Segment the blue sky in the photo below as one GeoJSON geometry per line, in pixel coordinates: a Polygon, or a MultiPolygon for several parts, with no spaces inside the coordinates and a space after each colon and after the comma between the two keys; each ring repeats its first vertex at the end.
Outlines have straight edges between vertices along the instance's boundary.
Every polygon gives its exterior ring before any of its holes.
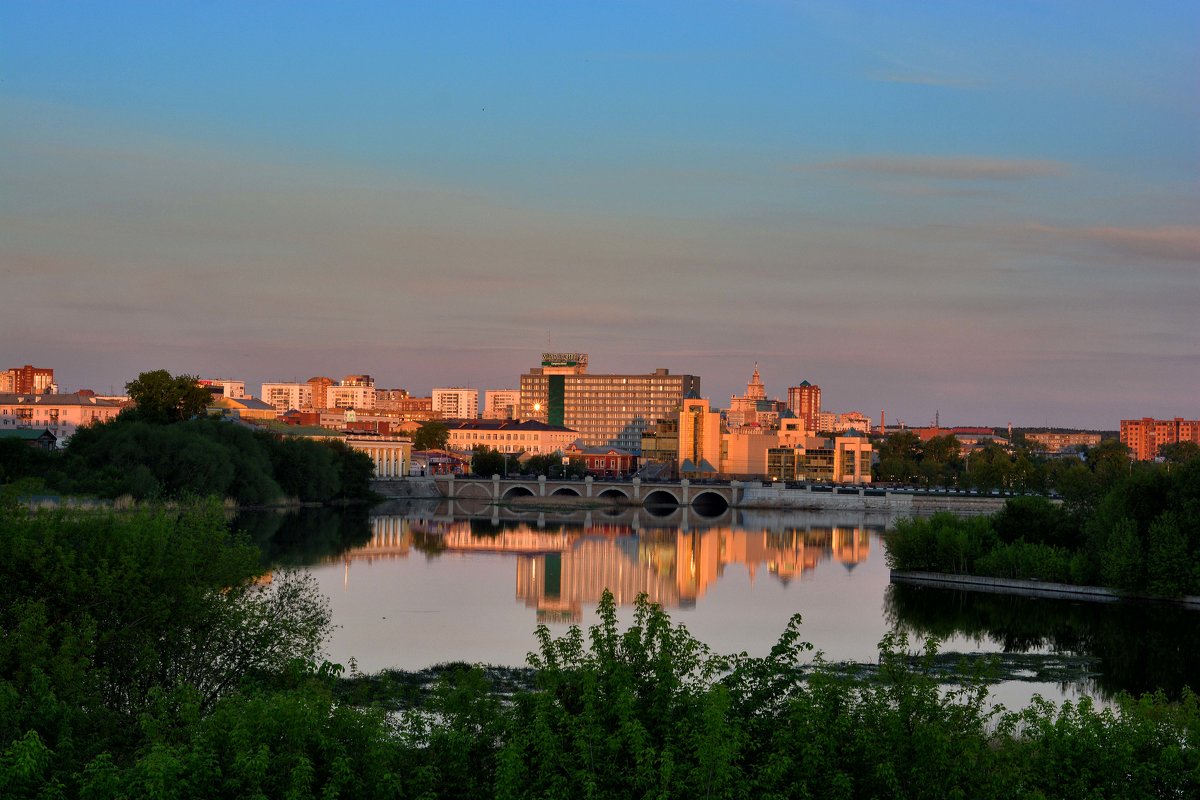
{"type": "Polygon", "coordinates": [[[0,322],[4,363],[54,366],[63,386],[109,389],[152,367],[261,381],[364,372],[422,394],[435,385],[512,386],[545,348],[589,351],[594,371],[647,371],[660,366],[701,375],[703,392],[721,404],[743,387],[756,360],[772,396],[805,379],[822,385],[826,406],[925,424],[940,410],[942,422],[1115,428],[1122,417],[1200,415],[1200,5],[1189,3],[432,2],[428,3],[5,4],[0,36],[0,277],[7,300],[0,322]]]}

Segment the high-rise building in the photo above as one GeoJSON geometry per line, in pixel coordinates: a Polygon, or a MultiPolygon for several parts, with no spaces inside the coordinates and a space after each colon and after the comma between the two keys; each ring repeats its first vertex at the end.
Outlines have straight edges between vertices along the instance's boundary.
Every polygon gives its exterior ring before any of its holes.
{"type": "Polygon", "coordinates": [[[684,476],[716,474],[720,468],[722,457],[722,432],[720,412],[710,408],[709,402],[692,393],[683,399],[678,417],[678,474],[684,476]]]}
{"type": "Polygon", "coordinates": [[[14,367],[6,371],[9,376],[8,380],[3,381],[5,391],[20,394],[40,394],[57,393],[58,387],[54,380],[54,370],[50,368],[38,368],[31,365],[26,365],[22,367],[14,367]]]}
{"type": "Polygon", "coordinates": [[[1181,442],[1191,442],[1200,444],[1200,420],[1185,420],[1181,418],[1170,420],[1161,420],[1150,418],[1143,418],[1139,420],[1120,420],[1120,441],[1130,448],[1133,458],[1137,460],[1151,460],[1159,457],[1159,450],[1163,445],[1181,442]]]}
{"type": "Polygon", "coordinates": [[[336,385],[326,387],[327,406],[315,406],[318,391],[314,386],[314,407],[349,409],[374,409],[375,403],[375,384],[370,375],[348,375],[343,378],[341,382],[336,385]]]}
{"type": "Polygon", "coordinates": [[[432,409],[446,419],[477,419],[479,415],[479,395],[477,390],[455,387],[450,388],[433,388],[432,393],[432,409]]]}
{"type": "Polygon", "coordinates": [[[671,375],[668,369],[659,369],[647,374],[587,374],[587,353],[543,353],[541,367],[534,368],[520,378],[520,418],[538,420],[574,429],[587,446],[613,446],[641,455],[641,434],[657,421],[675,417],[684,397],[699,392],[700,378],[692,375],[671,375]]]}
{"type": "Polygon", "coordinates": [[[821,412],[821,391],[819,386],[811,384],[806,379],[799,386],[789,387],[788,392],[788,408],[795,416],[804,420],[806,429],[812,431],[817,430],[818,418],[821,412]]]}
{"type": "Polygon", "coordinates": [[[484,410],[482,415],[483,419],[513,419],[517,418],[520,402],[520,389],[499,389],[497,390],[484,390],[484,410]]]}
{"type": "Polygon", "coordinates": [[[329,388],[335,385],[335,382],[330,378],[322,376],[314,376],[307,381],[310,391],[309,404],[314,409],[326,409],[334,406],[329,397],[329,388]]]}
{"type": "Polygon", "coordinates": [[[291,410],[309,409],[313,408],[313,388],[309,383],[288,382],[262,383],[261,400],[273,406],[281,413],[291,410]]]}

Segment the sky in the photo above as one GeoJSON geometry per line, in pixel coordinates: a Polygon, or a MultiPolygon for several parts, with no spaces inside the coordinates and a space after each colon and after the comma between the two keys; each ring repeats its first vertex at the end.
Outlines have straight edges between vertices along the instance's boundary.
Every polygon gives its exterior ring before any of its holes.
{"type": "Polygon", "coordinates": [[[771,397],[804,380],[821,385],[826,409],[887,415],[888,422],[1117,428],[1122,417],[1200,417],[1200,2],[665,2],[35,3],[0,1],[0,366],[53,366],[61,388],[108,391],[151,369],[244,380],[255,395],[261,382],[371,373],[380,388],[513,388],[544,350],[589,352],[592,372],[690,372],[717,406],[743,391],[756,362],[771,397]]]}

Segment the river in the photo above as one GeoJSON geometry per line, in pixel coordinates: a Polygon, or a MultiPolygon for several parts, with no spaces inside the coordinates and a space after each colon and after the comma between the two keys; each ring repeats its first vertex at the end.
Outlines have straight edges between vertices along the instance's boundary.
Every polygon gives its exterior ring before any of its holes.
{"type": "Polygon", "coordinates": [[[275,569],[301,565],[309,570],[331,603],[335,629],[327,647],[330,659],[368,673],[386,669],[417,670],[450,660],[520,667],[535,644],[534,628],[545,623],[555,635],[594,622],[596,605],[605,587],[613,593],[624,620],[630,619],[635,598],[642,592],[716,652],[766,655],[793,615],[802,616],[801,636],[829,661],[875,662],[878,644],[890,630],[905,631],[914,650],[931,634],[941,639],[942,664],[987,654],[998,656],[1001,679],[992,691],[996,701],[1018,708],[1037,693],[1056,701],[1091,696],[1108,703],[1120,690],[1139,692],[1161,688],[1176,697],[1184,685],[1200,686],[1200,616],[1169,605],[1106,605],[1018,598],[891,585],[883,543],[891,518],[862,515],[728,510],[718,518],[704,518],[681,510],[609,509],[586,511],[546,508],[523,511],[490,507],[450,509],[444,502],[393,502],[369,511],[249,515],[238,520],[264,548],[275,569]]]}

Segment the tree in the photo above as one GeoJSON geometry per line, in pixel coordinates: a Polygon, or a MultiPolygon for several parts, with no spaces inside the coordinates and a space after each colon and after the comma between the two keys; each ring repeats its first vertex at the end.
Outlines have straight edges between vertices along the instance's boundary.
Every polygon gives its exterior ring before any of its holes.
{"type": "Polygon", "coordinates": [[[449,431],[446,425],[437,421],[427,421],[415,433],[413,439],[413,449],[417,451],[424,451],[438,449],[444,449],[449,437],[449,431]]]}
{"type": "Polygon", "coordinates": [[[1159,455],[1167,464],[1185,464],[1200,458],[1200,444],[1188,441],[1182,441],[1163,445],[1159,449],[1159,455]]]}
{"type": "Polygon", "coordinates": [[[476,475],[487,477],[494,475],[508,475],[508,466],[504,463],[509,460],[501,452],[482,445],[475,445],[470,458],[470,471],[476,475]]]}
{"type": "Polygon", "coordinates": [[[135,404],[140,417],[148,421],[163,423],[172,423],[202,415],[211,400],[211,394],[199,385],[197,376],[182,374],[174,377],[165,369],[139,373],[138,378],[126,384],[126,391],[135,404]]]}

